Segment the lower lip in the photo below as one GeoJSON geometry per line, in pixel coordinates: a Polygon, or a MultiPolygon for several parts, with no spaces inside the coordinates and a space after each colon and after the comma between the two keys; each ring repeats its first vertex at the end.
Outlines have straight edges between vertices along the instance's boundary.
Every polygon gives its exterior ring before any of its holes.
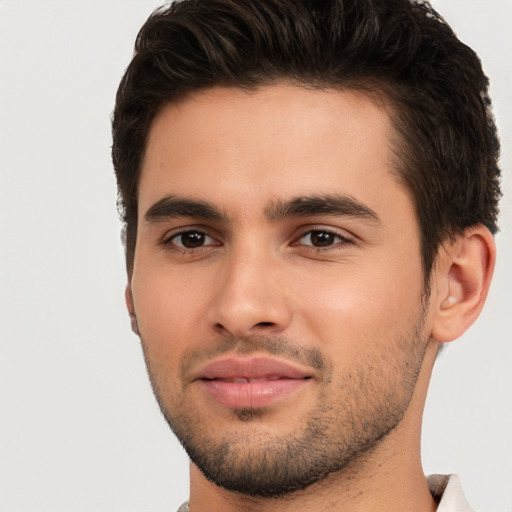
{"type": "Polygon", "coordinates": [[[209,393],[215,400],[221,404],[231,408],[258,408],[268,406],[280,400],[304,387],[309,381],[309,379],[280,379],[273,381],[264,381],[241,383],[228,382],[219,380],[203,380],[201,381],[209,393]]]}

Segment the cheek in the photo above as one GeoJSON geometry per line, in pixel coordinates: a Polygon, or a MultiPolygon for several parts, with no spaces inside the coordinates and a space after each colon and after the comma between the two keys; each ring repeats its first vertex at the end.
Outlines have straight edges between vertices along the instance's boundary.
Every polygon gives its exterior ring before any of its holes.
{"type": "Polygon", "coordinates": [[[307,324],[307,328],[318,340],[322,344],[331,343],[334,349],[346,351],[355,350],[363,344],[372,344],[377,340],[392,339],[416,318],[421,302],[421,295],[423,288],[423,278],[420,265],[408,263],[388,261],[383,257],[371,264],[359,265],[340,265],[328,272],[318,273],[303,280],[302,285],[297,292],[300,302],[299,308],[303,314],[303,321],[307,324]],[[346,339],[348,343],[339,343],[346,339]]]}
{"type": "Polygon", "coordinates": [[[189,343],[189,339],[197,335],[200,326],[198,319],[205,315],[201,313],[206,288],[204,280],[189,279],[185,272],[178,272],[163,268],[156,270],[147,269],[142,272],[134,272],[132,285],[136,314],[141,335],[150,350],[161,355],[171,351],[176,355],[189,343]]]}

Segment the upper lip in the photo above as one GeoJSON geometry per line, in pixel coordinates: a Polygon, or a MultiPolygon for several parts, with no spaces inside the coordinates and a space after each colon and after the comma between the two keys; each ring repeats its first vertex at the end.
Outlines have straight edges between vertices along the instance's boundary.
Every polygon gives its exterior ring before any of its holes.
{"type": "Polygon", "coordinates": [[[211,362],[207,364],[198,370],[193,377],[193,380],[242,379],[269,379],[273,380],[282,378],[297,379],[311,378],[313,371],[295,365],[286,361],[269,357],[240,357],[232,356],[211,362]]]}

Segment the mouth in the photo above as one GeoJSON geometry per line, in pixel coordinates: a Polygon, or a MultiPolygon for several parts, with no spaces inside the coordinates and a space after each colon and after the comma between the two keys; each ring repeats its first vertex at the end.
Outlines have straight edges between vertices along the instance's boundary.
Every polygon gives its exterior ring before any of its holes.
{"type": "Polygon", "coordinates": [[[278,359],[263,357],[230,357],[209,364],[200,370],[194,379],[200,383],[209,398],[222,405],[231,408],[259,408],[269,406],[286,398],[308,385],[313,379],[313,374],[309,368],[304,368],[278,359]]]}
{"type": "Polygon", "coordinates": [[[217,380],[222,382],[245,383],[272,381],[279,380],[284,377],[277,376],[271,376],[256,378],[249,378],[241,377],[231,378],[209,379],[204,380],[217,380]]]}

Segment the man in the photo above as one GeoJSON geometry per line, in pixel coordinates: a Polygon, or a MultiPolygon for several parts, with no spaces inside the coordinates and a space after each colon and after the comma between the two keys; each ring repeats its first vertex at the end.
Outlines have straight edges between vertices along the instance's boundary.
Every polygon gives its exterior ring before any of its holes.
{"type": "Polygon", "coordinates": [[[125,296],[134,332],[140,336],[151,382],[162,412],[191,458],[190,501],[179,510],[202,511],[404,510],[427,511],[469,510],[455,477],[424,477],[420,459],[421,418],[431,371],[441,346],[459,337],[477,319],[485,300],[494,267],[499,192],[498,145],[485,78],[476,54],[466,47],[428,4],[397,0],[184,0],[152,14],[138,35],[135,54],[119,88],[113,120],[113,155],[126,234],[128,284],[125,296]]]}

